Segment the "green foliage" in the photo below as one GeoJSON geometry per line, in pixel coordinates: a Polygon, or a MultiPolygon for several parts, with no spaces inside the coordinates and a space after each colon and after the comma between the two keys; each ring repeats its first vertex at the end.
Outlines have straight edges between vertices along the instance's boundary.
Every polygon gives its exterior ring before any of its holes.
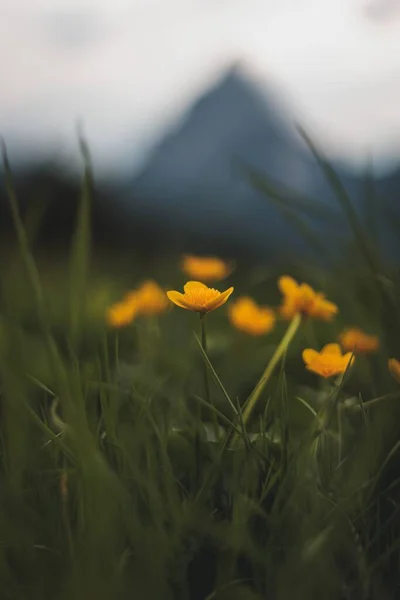
{"type": "MultiPolygon", "coordinates": [[[[81,207],[69,263],[54,270],[35,261],[18,206],[5,150],[4,160],[8,194],[19,244],[13,271],[1,269],[0,362],[0,563],[1,597],[17,600],[99,600],[141,598],[148,600],[238,600],[327,598],[332,600],[397,598],[400,551],[399,441],[400,391],[387,372],[387,358],[398,355],[397,283],[367,251],[365,268],[353,272],[341,267],[329,275],[312,271],[302,277],[340,305],[341,313],[333,323],[304,322],[266,382],[250,418],[243,419],[245,403],[283,337],[286,325],[280,321],[274,331],[261,339],[248,338],[229,327],[224,307],[207,316],[207,352],[202,348],[198,315],[176,310],[153,319],[141,318],[118,333],[105,328],[104,311],[121,290],[111,275],[89,268],[91,176],[89,158],[83,145],[86,160],[81,207]],[[358,357],[354,367],[336,387],[305,371],[300,350],[335,340],[343,325],[357,325],[379,335],[383,344],[378,354],[358,357]],[[204,365],[208,370],[209,398],[204,387],[204,365]]],[[[235,294],[250,294],[277,305],[276,272],[235,273],[235,294]]],[[[365,233],[329,167],[321,161],[341,199],[362,252],[366,249],[365,233]]],[[[174,272],[169,285],[182,285],[182,276],[174,272]]]]}

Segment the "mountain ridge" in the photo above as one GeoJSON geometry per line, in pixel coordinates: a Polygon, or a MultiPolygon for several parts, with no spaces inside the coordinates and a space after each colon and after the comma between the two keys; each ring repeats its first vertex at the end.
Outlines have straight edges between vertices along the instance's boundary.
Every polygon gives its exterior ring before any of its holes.
{"type": "MultiPolygon", "coordinates": [[[[225,239],[231,236],[236,244],[254,254],[271,254],[281,247],[283,237],[291,241],[291,250],[306,252],[306,244],[299,233],[264,195],[253,188],[240,169],[241,165],[266,173],[274,185],[304,196],[310,196],[321,202],[321,206],[338,216],[339,209],[332,193],[313,157],[279,105],[279,97],[275,90],[269,95],[261,91],[242,70],[234,66],[210,89],[205,91],[186,113],[183,119],[156,145],[146,165],[130,184],[130,189],[141,201],[130,206],[141,217],[162,220],[165,227],[169,227],[173,236],[225,239]]],[[[345,185],[358,193],[358,178],[343,170],[345,185]]]]}

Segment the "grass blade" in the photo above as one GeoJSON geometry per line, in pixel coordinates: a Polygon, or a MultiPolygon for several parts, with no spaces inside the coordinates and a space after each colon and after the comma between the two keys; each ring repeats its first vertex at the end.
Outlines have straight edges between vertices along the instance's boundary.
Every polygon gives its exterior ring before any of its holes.
{"type": "Polygon", "coordinates": [[[238,412],[235,406],[226,390],[216,372],[208,357],[203,348],[198,336],[194,333],[195,338],[197,343],[198,344],[203,357],[207,365],[210,370],[215,381],[221,390],[224,396],[228,403],[231,407],[236,417],[238,416],[238,412]]]}
{"type": "Polygon", "coordinates": [[[1,145],[6,191],[17,237],[18,244],[24,266],[32,292],[33,301],[49,354],[49,356],[55,377],[60,381],[62,388],[66,391],[68,387],[67,377],[64,369],[62,360],[52,335],[47,308],[38,270],[29,246],[29,242],[20,213],[16,194],[13,182],[13,178],[5,144],[2,139],[1,145]]]}
{"type": "Polygon", "coordinates": [[[88,146],[80,133],[79,139],[79,143],[82,156],[84,163],[84,171],[81,196],[77,216],[76,227],[72,242],[70,260],[70,315],[71,337],[72,343],[76,343],[79,339],[84,315],[85,301],[87,286],[90,261],[90,247],[91,243],[90,228],[91,203],[92,191],[92,172],[90,156],[88,146]]]}
{"type": "MultiPolygon", "coordinates": [[[[274,205],[284,218],[300,232],[303,238],[309,245],[314,250],[320,254],[322,250],[326,256],[327,251],[326,245],[315,232],[315,228],[309,226],[299,212],[301,211],[308,216],[310,213],[320,217],[327,217],[326,209],[317,204],[316,200],[310,200],[289,191],[278,190],[268,179],[265,175],[260,173],[252,168],[246,166],[240,168],[249,181],[253,188],[260,192],[274,205]]],[[[330,220],[333,215],[329,215],[330,220]]]]}
{"type": "Polygon", "coordinates": [[[365,233],[350,199],[342,182],[336,172],[312,141],[303,128],[298,127],[298,131],[310,150],[320,168],[331,187],[348,221],[361,254],[365,259],[370,269],[375,276],[379,273],[379,266],[371,249],[369,238],[365,233]]]}
{"type": "Polygon", "coordinates": [[[386,326],[384,329],[387,333],[387,343],[390,348],[397,348],[397,340],[400,327],[400,318],[399,309],[396,301],[392,299],[382,279],[381,266],[377,251],[371,243],[369,235],[359,218],[352,204],[352,202],[344,186],[336,172],[321,152],[312,141],[303,128],[299,126],[298,131],[307,145],[330,185],[347,219],[353,234],[358,249],[372,275],[376,296],[377,311],[381,312],[383,321],[386,326]],[[397,327],[392,327],[394,323],[397,327]]]}

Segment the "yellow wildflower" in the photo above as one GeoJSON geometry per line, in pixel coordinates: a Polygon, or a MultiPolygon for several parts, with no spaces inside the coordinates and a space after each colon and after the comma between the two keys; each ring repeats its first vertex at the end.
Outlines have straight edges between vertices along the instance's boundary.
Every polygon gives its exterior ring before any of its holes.
{"type": "Polygon", "coordinates": [[[168,291],[167,296],[173,303],[182,308],[204,314],[222,306],[228,299],[234,289],[232,286],[223,292],[220,292],[216,289],[207,287],[205,284],[197,281],[190,281],[185,284],[183,294],[177,291],[168,291]]]}
{"type": "Polygon", "coordinates": [[[376,351],[379,347],[379,338],[376,336],[366,334],[361,329],[355,328],[349,328],[342,332],[339,337],[339,341],[342,347],[346,351],[350,351],[356,353],[367,353],[376,351]]]}
{"type": "Polygon", "coordinates": [[[240,297],[234,304],[230,306],[229,315],[231,323],[238,329],[248,334],[256,336],[265,334],[272,330],[275,324],[276,319],[274,311],[268,307],[264,306],[259,306],[251,297],[240,297]]]}
{"type": "Polygon", "coordinates": [[[353,361],[354,357],[351,352],[343,354],[339,344],[331,343],[324,346],[320,352],[313,349],[307,349],[303,350],[302,355],[303,360],[307,369],[321,376],[326,378],[344,373],[353,361]]]}
{"type": "Polygon", "coordinates": [[[391,375],[397,382],[398,383],[400,383],[400,361],[394,358],[390,358],[388,362],[388,368],[391,375]]]}
{"type": "Polygon", "coordinates": [[[283,302],[280,308],[280,313],[285,319],[289,319],[293,318],[295,314],[301,313],[311,317],[328,321],[332,319],[334,315],[338,312],[338,307],[333,303],[326,299],[325,295],[319,292],[315,292],[308,284],[303,283],[299,284],[290,276],[282,276],[278,282],[278,286],[284,296],[283,302]]]}
{"type": "Polygon", "coordinates": [[[126,326],[130,324],[134,319],[137,313],[137,310],[135,305],[131,303],[123,302],[119,302],[114,304],[107,309],[106,317],[108,324],[113,327],[118,328],[126,326]]]}
{"type": "Polygon", "coordinates": [[[165,292],[155,281],[147,280],[137,289],[125,296],[125,302],[134,306],[138,314],[149,316],[158,314],[164,312],[168,307],[168,301],[165,295],[165,292]]]}
{"type": "Polygon", "coordinates": [[[215,281],[222,280],[230,274],[232,270],[232,266],[217,257],[198,257],[189,255],[184,257],[182,264],[182,270],[190,277],[197,280],[206,281],[215,281]]]}
{"type": "Polygon", "coordinates": [[[168,308],[168,301],[162,288],[155,282],[151,280],[146,280],[139,288],[128,293],[124,296],[123,300],[114,304],[108,308],[106,316],[108,324],[116,328],[122,327],[130,324],[136,316],[140,315],[149,316],[161,313],[168,308]]]}

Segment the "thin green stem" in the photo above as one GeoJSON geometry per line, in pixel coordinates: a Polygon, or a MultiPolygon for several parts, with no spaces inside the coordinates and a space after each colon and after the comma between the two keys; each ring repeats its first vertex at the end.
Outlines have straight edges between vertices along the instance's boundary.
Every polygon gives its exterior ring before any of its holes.
{"type": "MultiPolygon", "coordinates": [[[[206,317],[206,314],[200,314],[201,328],[201,342],[204,354],[208,360],[207,345],[206,317]]],[[[206,399],[209,405],[215,408],[215,407],[211,399],[210,385],[209,381],[208,364],[203,360],[204,368],[204,379],[206,399]]],[[[219,440],[219,424],[217,415],[214,410],[212,413],[212,418],[214,429],[215,436],[216,440],[219,440]]]]}
{"type": "Polygon", "coordinates": [[[399,399],[400,391],[395,391],[368,401],[353,405],[354,406],[346,406],[346,409],[350,411],[359,411],[363,412],[363,411],[375,406],[379,405],[382,401],[387,400],[395,400],[399,399]]]}
{"type": "Polygon", "coordinates": [[[291,321],[286,332],[277,348],[276,349],[260,379],[250,395],[243,410],[243,425],[246,425],[264,388],[271,376],[276,366],[282,358],[297,332],[302,321],[302,318],[300,314],[296,314],[291,321]]]}
{"type": "MultiPolygon", "coordinates": [[[[207,346],[206,318],[206,314],[200,314],[201,330],[201,340],[203,349],[206,356],[208,357],[207,346]]],[[[205,361],[203,361],[204,367],[204,379],[206,398],[207,402],[211,404],[211,398],[209,382],[208,373],[208,369],[207,365],[205,361]]]]}
{"type": "MultiPolygon", "coordinates": [[[[73,539],[69,511],[69,483],[68,472],[64,465],[61,472],[60,483],[60,490],[62,510],[62,518],[65,529],[67,541],[68,549],[72,565],[74,566],[75,560],[74,544],[73,539]]],[[[65,464],[65,458],[64,461],[65,464]]]]}

